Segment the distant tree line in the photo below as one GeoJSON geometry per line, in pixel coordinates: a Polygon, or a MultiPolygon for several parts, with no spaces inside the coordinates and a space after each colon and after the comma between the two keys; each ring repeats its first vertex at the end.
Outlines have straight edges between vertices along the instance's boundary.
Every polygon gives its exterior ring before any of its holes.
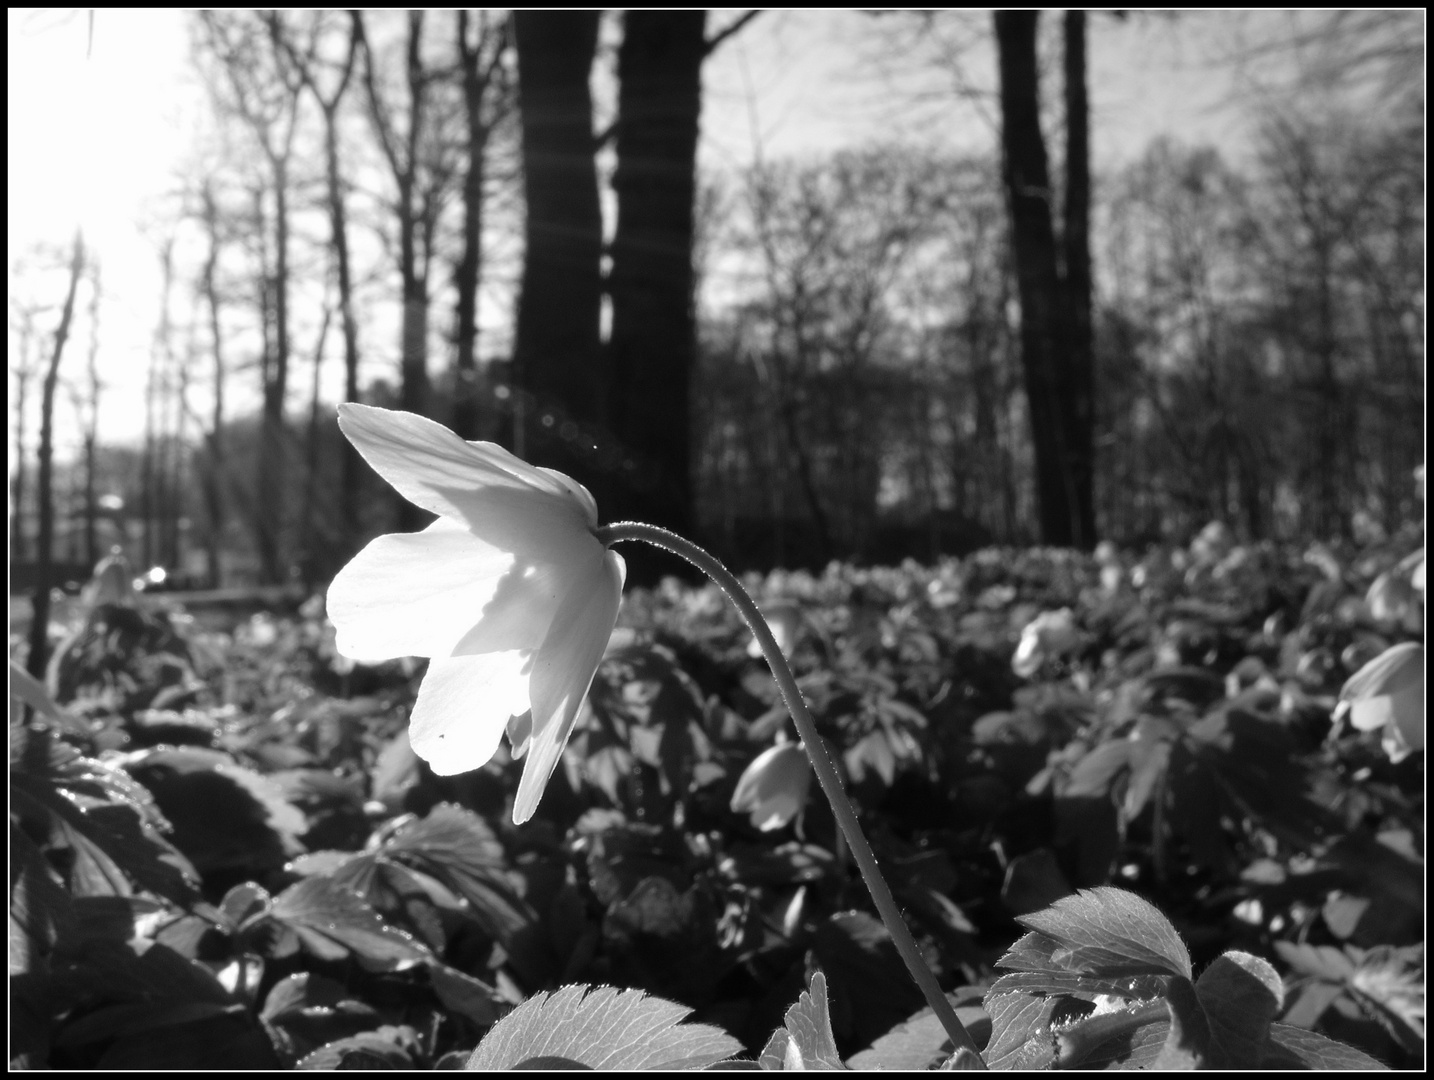
{"type": "Polygon", "coordinates": [[[1405,93],[1379,113],[1270,107],[1252,160],[1235,165],[1214,149],[1162,140],[1129,168],[1104,172],[1090,163],[1083,17],[1060,22],[1058,95],[1041,86],[1035,13],[1002,14],[988,27],[999,58],[1001,137],[987,155],[954,156],[890,144],[699,178],[695,169],[704,58],[757,15],[633,11],[621,15],[612,116],[599,116],[589,77],[601,54],[597,12],[201,13],[194,17],[195,58],[210,94],[212,121],[152,230],[164,277],[146,392],[146,438],[136,457],[96,452],[103,416],[93,350],[61,376],[86,435],[51,497],[37,497],[39,470],[27,468],[27,417],[61,351],[49,336],[56,310],[12,305],[12,334],[20,334],[11,550],[34,560],[46,504],[63,503],[50,543],[92,560],[116,520],[145,562],[192,563],[206,581],[323,581],[371,534],[422,522],[372,478],[335,429],[336,396],[417,411],[583,479],[608,518],[637,517],[691,532],[739,565],[814,564],[836,556],[888,561],[992,543],[1138,543],[1183,536],[1216,517],[1252,538],[1340,535],[1361,517],[1390,529],[1417,512],[1410,472],[1423,458],[1423,108],[1405,93]],[[616,224],[604,239],[601,184],[615,194],[616,224]]]}

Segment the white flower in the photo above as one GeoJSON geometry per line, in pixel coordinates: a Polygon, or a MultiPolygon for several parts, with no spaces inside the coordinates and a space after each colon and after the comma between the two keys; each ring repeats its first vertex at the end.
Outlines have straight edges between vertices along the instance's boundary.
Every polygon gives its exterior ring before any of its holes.
{"type": "Polygon", "coordinates": [[[1367,663],[1347,681],[1340,693],[1340,703],[1333,716],[1337,721],[1347,712],[1354,728],[1367,731],[1383,728],[1382,746],[1392,762],[1398,763],[1412,752],[1424,749],[1425,736],[1424,649],[1419,643],[1403,643],[1389,648],[1367,663]]]}
{"type": "Polygon", "coordinates": [[[414,751],[442,776],[479,768],[490,760],[506,727],[515,757],[527,756],[513,811],[515,824],[531,817],[563,750],[615,624],[626,569],[622,558],[596,539],[597,509],[585,487],[561,473],[529,465],[493,443],[467,442],[440,425],[417,415],[353,404],[339,406],[339,426],[369,464],[408,500],[440,517],[420,533],[382,535],[371,542],[334,579],[326,599],[339,653],[354,660],[373,661],[409,655],[431,658],[410,718],[409,736],[414,751]]]}
{"type": "Polygon", "coordinates": [[[734,813],[749,812],[752,825],[765,832],[781,828],[800,815],[804,809],[812,774],[805,751],[800,744],[781,743],[766,750],[751,762],[744,771],[733,794],[730,805],[734,813]]]}
{"type": "Polygon", "coordinates": [[[1080,637],[1070,607],[1041,613],[1024,628],[1012,661],[1012,668],[1017,675],[1027,679],[1037,672],[1046,659],[1075,650],[1080,644],[1080,637]]]}

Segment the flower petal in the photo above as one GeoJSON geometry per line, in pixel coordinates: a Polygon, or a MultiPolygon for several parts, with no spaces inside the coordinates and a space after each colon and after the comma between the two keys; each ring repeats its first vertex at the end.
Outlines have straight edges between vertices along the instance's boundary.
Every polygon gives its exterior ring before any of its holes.
{"type": "MultiPolygon", "coordinates": [[[[462,527],[442,518],[420,533],[382,535],[371,542],[334,578],[327,595],[327,612],[336,629],[336,647],[341,654],[352,659],[377,660],[403,656],[446,656],[471,632],[514,565],[513,556],[481,542],[462,527]]],[[[519,647],[536,648],[539,638],[519,647]]]]}
{"type": "Polygon", "coordinates": [[[505,551],[521,552],[532,561],[567,561],[587,552],[586,544],[601,547],[589,531],[597,523],[596,507],[585,488],[563,475],[529,465],[493,443],[465,442],[445,427],[415,414],[347,403],[339,407],[340,427],[367,462],[409,501],[435,514],[462,522],[480,539],[505,551]]]}
{"type": "Polygon", "coordinates": [[[449,776],[479,768],[492,759],[510,716],[528,709],[531,657],[526,653],[512,650],[472,656],[434,658],[424,677],[410,718],[409,735],[414,752],[429,764],[437,775],[449,776]]]}
{"type": "Polygon", "coordinates": [[[550,631],[536,655],[531,678],[532,727],[525,764],[513,812],[514,824],[520,824],[531,818],[568,739],[581,704],[605,650],[617,617],[626,565],[617,553],[603,550],[600,561],[576,583],[555,613],[550,631]]]}

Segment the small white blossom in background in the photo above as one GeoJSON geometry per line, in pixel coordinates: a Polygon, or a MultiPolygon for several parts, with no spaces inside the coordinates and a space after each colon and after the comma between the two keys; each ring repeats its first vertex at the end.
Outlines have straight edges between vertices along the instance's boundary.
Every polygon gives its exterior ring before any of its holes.
{"type": "Polygon", "coordinates": [[[1025,626],[1012,659],[1012,669],[1019,677],[1028,678],[1035,674],[1046,661],[1076,650],[1082,641],[1070,607],[1057,610],[1044,612],[1025,626]]]}
{"type": "Polygon", "coordinates": [[[1333,718],[1338,722],[1347,714],[1353,727],[1363,731],[1382,730],[1381,743],[1391,761],[1396,763],[1425,746],[1424,649],[1419,643],[1403,643],[1386,650],[1361,668],[1344,685],[1333,718]]]}
{"type": "Polygon", "coordinates": [[[803,813],[813,773],[804,748],[798,743],[781,743],[766,750],[753,760],[744,771],[733,794],[730,805],[734,813],[749,813],[752,825],[763,831],[772,831],[783,827],[803,813]]]}
{"type": "Polygon", "coordinates": [[[527,755],[513,811],[515,824],[532,815],[559,760],[615,625],[625,573],[624,561],[596,538],[597,507],[585,487],[561,473],[527,464],[495,444],[465,441],[435,422],[413,414],[346,403],[339,408],[340,428],[370,465],[410,502],[440,517],[419,533],[383,535],[372,541],[334,579],[327,596],[327,612],[336,629],[336,650],[355,661],[375,661],[407,656],[431,657],[410,718],[409,735],[413,750],[441,776],[478,769],[491,759],[506,729],[516,759],[527,755]]]}
{"type": "MultiPolygon", "coordinates": [[[[804,622],[800,608],[794,603],[781,602],[770,605],[763,609],[763,613],[779,648],[784,657],[790,658],[795,650],[804,622]]],[[[747,653],[749,657],[758,658],[763,655],[760,644],[754,636],[748,644],[747,653]]]]}

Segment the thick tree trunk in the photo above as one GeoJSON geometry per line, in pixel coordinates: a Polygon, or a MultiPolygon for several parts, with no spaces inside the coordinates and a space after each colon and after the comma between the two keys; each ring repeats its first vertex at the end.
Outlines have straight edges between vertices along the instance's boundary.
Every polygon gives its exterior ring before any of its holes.
{"type": "Polygon", "coordinates": [[[1065,358],[1056,356],[1058,336],[1064,317],[1052,214],[1052,194],[1044,140],[1040,129],[1036,40],[1038,11],[997,11],[994,16],[999,57],[1004,177],[1011,220],[1021,314],[1021,349],[1035,455],[1038,506],[1043,543],[1066,547],[1079,542],[1077,475],[1072,458],[1060,368],[1065,358]]]}
{"type": "Polygon", "coordinates": [[[43,678],[48,657],[47,631],[49,623],[54,519],[52,466],[54,401],[59,368],[70,328],[79,280],[83,271],[85,255],[82,235],[77,233],[74,240],[68,288],[54,342],[54,347],[42,386],[40,440],[38,452],[38,505],[39,527],[37,546],[37,578],[33,595],[27,671],[37,678],[43,678]]]}
{"type": "Polygon", "coordinates": [[[619,58],[619,116],[616,142],[618,161],[614,178],[619,211],[609,285],[612,307],[612,330],[608,348],[610,427],[635,467],[623,469],[613,492],[613,516],[653,522],[686,534],[692,525],[690,385],[696,352],[692,260],[696,166],[706,11],[628,10],[619,58]]]}
{"type": "Polygon", "coordinates": [[[602,421],[604,381],[601,370],[600,326],[602,241],[589,78],[597,37],[599,12],[520,10],[513,15],[519,67],[519,100],[527,213],[525,230],[526,250],[516,324],[513,367],[518,388],[510,445],[529,460],[567,472],[596,487],[593,427],[602,421]]]}

